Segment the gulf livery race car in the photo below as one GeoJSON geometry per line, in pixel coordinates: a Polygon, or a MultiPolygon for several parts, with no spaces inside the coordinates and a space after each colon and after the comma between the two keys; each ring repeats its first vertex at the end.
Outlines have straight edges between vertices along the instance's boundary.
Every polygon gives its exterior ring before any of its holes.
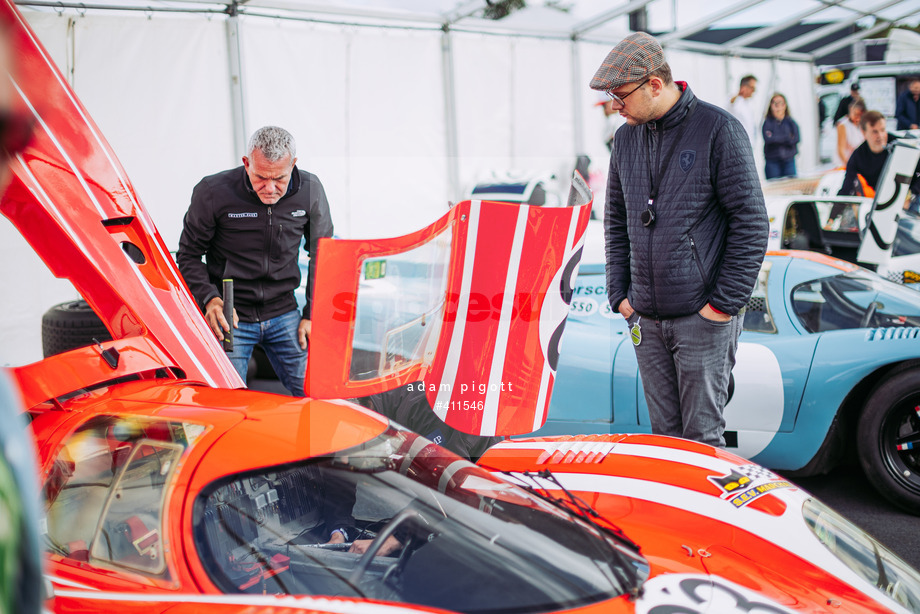
{"type": "Polygon", "coordinates": [[[0,10],[9,17],[22,78],[13,77],[21,106],[34,114],[37,129],[33,144],[11,162],[14,178],[0,207],[56,275],[68,278],[102,319],[113,339],[5,370],[18,389],[36,445],[44,508],[45,572],[53,588],[47,607],[59,612],[461,612],[465,613],[576,612],[920,612],[920,574],[795,485],[730,452],[687,441],[641,434],[535,438],[502,441],[472,463],[344,398],[381,394],[416,384],[445,424],[479,435],[502,436],[526,433],[542,425],[553,387],[562,333],[590,207],[590,196],[575,188],[569,207],[547,208],[473,201],[460,203],[435,224],[403,238],[361,242],[325,240],[317,255],[315,324],[307,375],[308,399],[247,391],[206,326],[151,220],[113,153],[10,1],[3,0],[0,10]],[[370,330],[359,330],[354,316],[384,282],[413,289],[414,296],[370,330]],[[423,264],[432,283],[417,283],[423,264]]]}
{"type": "MultiPolygon", "coordinates": [[[[853,449],[872,484],[889,500],[915,514],[920,512],[920,301],[915,291],[843,260],[804,251],[768,251],[751,301],[747,305],[733,379],[733,393],[725,410],[727,448],[770,468],[809,475],[827,472],[853,449]]],[[[647,406],[625,322],[607,303],[603,265],[582,265],[574,290],[549,417],[540,434],[581,433],[650,432],[647,406]],[[585,397],[596,399],[597,403],[583,403],[585,397]]]]}

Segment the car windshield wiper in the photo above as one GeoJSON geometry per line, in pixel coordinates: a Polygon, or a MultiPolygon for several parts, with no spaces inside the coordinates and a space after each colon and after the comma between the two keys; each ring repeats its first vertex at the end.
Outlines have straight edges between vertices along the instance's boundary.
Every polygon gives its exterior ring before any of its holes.
{"type": "MultiPolygon", "coordinates": [[[[637,597],[642,587],[636,563],[608,541],[607,537],[613,538],[617,543],[632,551],[635,555],[640,555],[640,546],[625,535],[621,530],[602,517],[592,506],[563,486],[549,469],[545,469],[539,472],[502,472],[507,476],[517,478],[516,482],[528,492],[571,516],[581,519],[601,535],[603,542],[609,547],[603,550],[608,555],[607,562],[610,568],[629,589],[630,596],[637,597]],[[565,494],[561,497],[551,494],[549,490],[541,484],[540,479],[550,482],[565,494]],[[610,554],[617,560],[614,564],[610,561],[610,554]]],[[[575,523],[592,538],[597,537],[579,523],[575,523]]],[[[597,543],[593,538],[591,543],[597,543]]]]}

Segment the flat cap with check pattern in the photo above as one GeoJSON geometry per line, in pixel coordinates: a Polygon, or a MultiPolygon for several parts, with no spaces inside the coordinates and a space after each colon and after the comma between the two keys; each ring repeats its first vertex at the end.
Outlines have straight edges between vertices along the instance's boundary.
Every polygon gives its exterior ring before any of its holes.
{"type": "Polygon", "coordinates": [[[655,38],[644,32],[635,32],[618,43],[608,55],[594,76],[590,84],[591,88],[597,90],[609,90],[625,84],[641,81],[648,77],[652,72],[662,66],[665,62],[662,48],[655,38]]]}

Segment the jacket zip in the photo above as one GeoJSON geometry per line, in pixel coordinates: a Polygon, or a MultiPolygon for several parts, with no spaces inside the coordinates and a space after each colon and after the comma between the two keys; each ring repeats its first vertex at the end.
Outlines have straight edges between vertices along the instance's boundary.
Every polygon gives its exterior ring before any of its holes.
{"type": "Polygon", "coordinates": [[[696,246],[692,235],[688,235],[691,249],[691,253],[702,279],[703,283],[704,283],[708,294],[708,281],[703,269],[701,260],[698,255],[696,246]]]}
{"type": "MultiPolygon", "coordinates": [[[[271,205],[266,205],[267,213],[268,225],[267,240],[268,244],[263,255],[263,276],[267,276],[269,271],[269,265],[272,243],[272,234],[273,220],[272,215],[273,211],[271,205]]],[[[258,305],[264,305],[264,287],[262,282],[258,282],[258,305]]],[[[262,321],[261,310],[257,308],[258,314],[257,321],[262,321]]]]}
{"type": "MultiPolygon", "coordinates": [[[[657,309],[657,301],[655,289],[654,267],[652,263],[653,254],[652,253],[652,247],[653,243],[652,239],[654,232],[655,226],[654,222],[649,229],[648,251],[651,298],[654,313],[653,314],[655,320],[659,320],[657,309]]],[[[656,155],[657,160],[655,165],[658,169],[659,175],[663,175],[664,169],[661,169],[661,152],[663,144],[663,130],[659,132],[657,128],[657,121],[653,125],[653,129],[658,133],[656,155]]],[[[659,185],[664,177],[658,176],[659,185]]],[[[650,202],[649,205],[654,207],[654,203],[650,202]]]]}

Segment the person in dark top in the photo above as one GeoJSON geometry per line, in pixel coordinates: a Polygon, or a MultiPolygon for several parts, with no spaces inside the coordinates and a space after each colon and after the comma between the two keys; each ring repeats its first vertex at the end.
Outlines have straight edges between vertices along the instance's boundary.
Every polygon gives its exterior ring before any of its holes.
{"type": "MultiPolygon", "coordinates": [[[[873,196],[883,169],[889,155],[890,144],[897,140],[897,137],[887,132],[886,120],[882,113],[872,110],[863,114],[860,123],[860,127],[865,137],[865,142],[855,149],[846,166],[845,178],[837,195],[846,196],[873,196]],[[871,192],[867,193],[866,187],[870,188],[871,192]]],[[[920,181],[916,174],[909,188],[915,196],[920,191],[920,181]]]]}
{"type": "Polygon", "coordinates": [[[898,96],[896,103],[895,117],[897,121],[897,130],[917,129],[920,125],[920,76],[915,76],[910,79],[907,89],[898,96]]]}
{"type": "Polygon", "coordinates": [[[839,103],[833,118],[833,124],[836,124],[839,120],[847,115],[851,104],[862,99],[858,82],[853,82],[850,87],[850,94],[842,98],[839,103]]]}
{"type": "Polygon", "coordinates": [[[303,396],[307,342],[311,330],[312,292],[315,266],[311,266],[306,287],[306,305],[300,312],[294,293],[301,281],[298,255],[301,242],[314,260],[319,238],[333,236],[333,226],[324,188],[316,176],[296,167],[296,145],[290,132],[275,126],[266,126],[256,131],[250,140],[242,166],[206,177],[194,188],[179,244],[177,259],[178,267],[216,337],[222,341],[231,324],[223,314],[222,281],[229,278],[234,280],[234,345],[228,356],[245,383],[253,346],[261,344],[281,382],[293,396],[303,396]]]}
{"type": "Polygon", "coordinates": [[[867,196],[864,186],[868,186],[874,191],[883,168],[889,154],[887,144],[897,138],[887,132],[886,121],[883,115],[877,111],[867,111],[863,116],[860,122],[860,127],[866,139],[860,146],[855,149],[846,166],[846,171],[844,180],[838,194],[842,196],[867,196]],[[858,180],[860,175],[864,181],[858,180]]]}
{"type": "Polygon", "coordinates": [[[762,128],[764,143],[765,173],[766,179],[796,176],[795,158],[800,137],[798,125],[789,114],[785,95],[776,92],[772,97],[762,128]]]}
{"type": "Polygon", "coordinates": [[[686,82],[675,82],[659,42],[644,32],[635,32],[616,45],[598,69],[589,87],[606,92],[627,122],[617,132],[609,168],[605,212],[606,283],[610,307],[626,319],[642,379],[653,433],[681,437],[724,447],[724,411],[746,305],[755,286],[767,245],[769,224],[749,137],[734,115],[696,97],[686,82]]]}

